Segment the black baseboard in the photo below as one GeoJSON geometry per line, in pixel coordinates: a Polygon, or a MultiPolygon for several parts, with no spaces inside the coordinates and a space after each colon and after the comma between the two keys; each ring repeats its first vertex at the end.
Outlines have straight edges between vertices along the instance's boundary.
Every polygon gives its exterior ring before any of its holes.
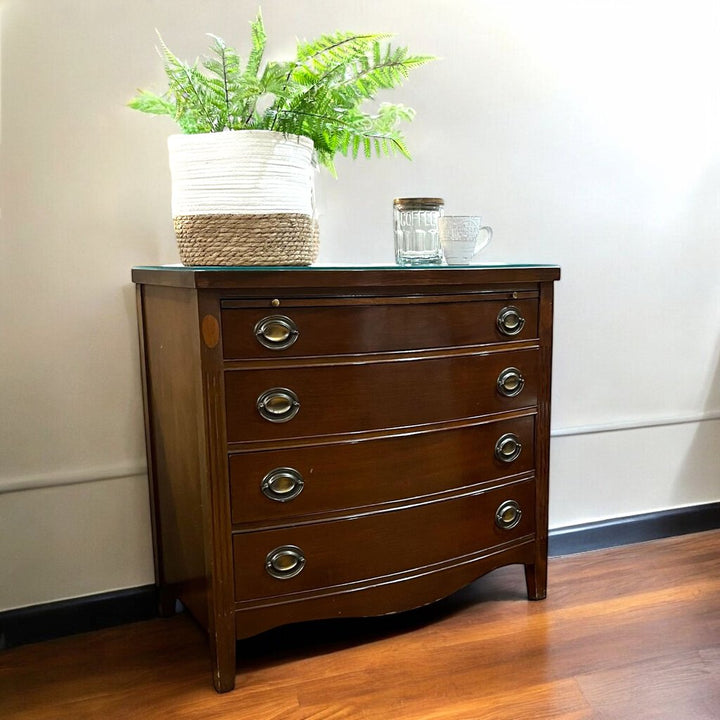
{"type": "MultiPolygon", "coordinates": [[[[21,645],[157,617],[156,589],[153,584],[136,588],[83,597],[4,612],[0,612],[0,650],[21,645]]],[[[554,556],[571,554],[696,532],[720,528],[720,502],[573,526],[551,531],[549,539],[549,554],[554,556]]]]}
{"type": "Polygon", "coordinates": [[[139,587],[28,607],[0,613],[0,650],[16,646],[148,619],[157,617],[156,589],[154,585],[139,587]]]}
{"type": "Polygon", "coordinates": [[[565,555],[630,544],[674,536],[720,528],[720,502],[613,519],[551,530],[549,536],[549,555],[554,556],[565,555]]]}

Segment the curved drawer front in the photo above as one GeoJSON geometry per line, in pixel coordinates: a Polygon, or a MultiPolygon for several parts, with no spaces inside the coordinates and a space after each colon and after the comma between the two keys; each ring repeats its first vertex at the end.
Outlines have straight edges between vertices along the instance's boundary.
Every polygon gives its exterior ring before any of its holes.
{"type": "Polygon", "coordinates": [[[234,454],[230,456],[230,476],[233,523],[280,522],[299,516],[359,507],[437,493],[532,470],[534,466],[534,415],[467,427],[353,442],[234,454]]]}
{"type": "Polygon", "coordinates": [[[377,578],[471,555],[500,544],[535,534],[534,481],[530,480],[486,491],[394,511],[284,529],[235,534],[233,538],[236,601],[273,597],[377,578]],[[510,527],[502,528],[496,514],[511,504],[515,515],[508,518],[510,527]]]}
{"type": "Polygon", "coordinates": [[[387,352],[463,346],[536,338],[538,334],[538,301],[534,299],[459,301],[455,302],[375,304],[338,306],[292,307],[284,305],[276,311],[265,308],[242,309],[226,308],[222,310],[223,355],[226,359],[317,356],[374,352],[387,352]]]}
{"type": "Polygon", "coordinates": [[[228,442],[273,440],[404,427],[482,416],[486,414],[536,406],[538,387],[538,350],[530,349],[484,355],[461,355],[449,357],[410,360],[401,358],[387,362],[266,369],[228,370],[225,374],[225,384],[228,442]],[[498,380],[508,370],[522,376],[523,383],[514,389],[512,396],[504,396],[498,389],[498,380]]]}

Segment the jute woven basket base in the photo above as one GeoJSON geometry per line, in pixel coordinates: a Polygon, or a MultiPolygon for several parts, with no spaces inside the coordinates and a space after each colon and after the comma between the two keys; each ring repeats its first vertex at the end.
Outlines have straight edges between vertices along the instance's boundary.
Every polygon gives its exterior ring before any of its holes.
{"type": "Polygon", "coordinates": [[[179,252],[182,264],[188,266],[284,265],[310,265],[317,259],[319,248],[319,229],[317,221],[308,215],[292,213],[282,214],[248,214],[186,215],[173,218],[179,252]]]}

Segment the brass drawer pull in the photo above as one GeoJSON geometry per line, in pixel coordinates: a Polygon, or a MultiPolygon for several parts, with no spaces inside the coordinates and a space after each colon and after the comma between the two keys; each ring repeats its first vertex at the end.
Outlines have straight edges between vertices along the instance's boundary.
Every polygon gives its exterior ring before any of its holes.
{"type": "Polygon", "coordinates": [[[522,450],[522,445],[518,436],[513,433],[506,433],[499,438],[496,443],[494,453],[496,458],[500,461],[506,463],[510,463],[517,459],[520,455],[522,450]]]}
{"type": "Polygon", "coordinates": [[[302,491],[304,487],[304,481],[300,473],[296,469],[285,467],[280,467],[272,470],[265,475],[261,482],[261,490],[264,495],[271,500],[278,502],[287,502],[297,497],[302,491]]]}
{"type": "Polygon", "coordinates": [[[272,315],[264,318],[257,322],[254,328],[254,333],[259,343],[267,348],[275,350],[282,350],[291,346],[297,339],[299,335],[299,331],[293,320],[286,316],[282,315],[272,315]]]}
{"type": "Polygon", "coordinates": [[[513,529],[519,524],[522,517],[522,511],[518,503],[513,500],[509,500],[502,503],[497,509],[495,517],[495,523],[500,529],[507,530],[513,529]]]}
{"type": "Polygon", "coordinates": [[[270,422],[277,423],[283,423],[292,419],[297,413],[300,407],[300,403],[296,394],[291,390],[284,388],[271,388],[262,393],[257,400],[257,407],[258,411],[262,417],[270,422]]]}
{"type": "Polygon", "coordinates": [[[522,330],[525,324],[525,319],[518,308],[514,306],[507,306],[502,308],[497,317],[497,326],[500,332],[507,336],[514,336],[519,334],[522,330]]]}
{"type": "Polygon", "coordinates": [[[525,381],[520,371],[517,368],[511,367],[503,370],[498,377],[497,382],[497,388],[499,393],[506,397],[516,397],[521,393],[524,387],[525,381]]]}
{"type": "Polygon", "coordinates": [[[293,545],[286,545],[275,548],[268,553],[265,563],[265,568],[268,574],[277,579],[288,579],[297,576],[304,568],[306,560],[302,550],[298,547],[293,545]]]}

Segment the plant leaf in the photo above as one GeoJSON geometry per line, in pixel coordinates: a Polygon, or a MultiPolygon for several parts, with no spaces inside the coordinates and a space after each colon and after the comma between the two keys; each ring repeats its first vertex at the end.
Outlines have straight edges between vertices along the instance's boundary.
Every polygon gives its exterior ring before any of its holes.
{"type": "Polygon", "coordinates": [[[176,113],[176,107],[175,103],[164,96],[159,96],[149,91],[139,90],[139,94],[126,104],[131,108],[150,114],[174,116],[176,113]]]}

